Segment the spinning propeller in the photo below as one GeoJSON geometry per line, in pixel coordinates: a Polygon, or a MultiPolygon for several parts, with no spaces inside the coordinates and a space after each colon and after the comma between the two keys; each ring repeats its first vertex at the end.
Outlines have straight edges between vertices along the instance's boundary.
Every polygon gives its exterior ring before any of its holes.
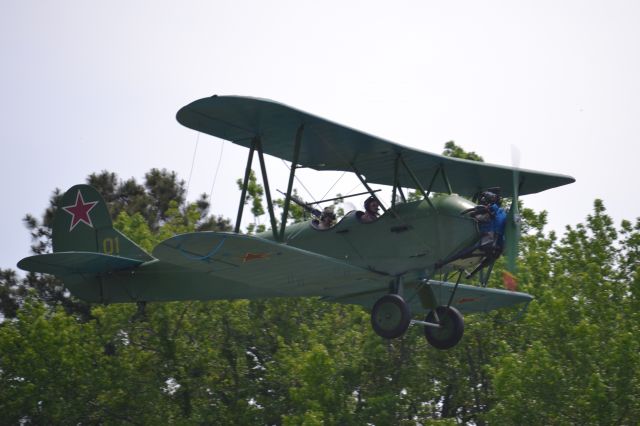
{"type": "Polygon", "coordinates": [[[519,151],[512,145],[512,154],[513,176],[512,187],[513,189],[512,202],[510,209],[507,215],[507,220],[505,228],[505,246],[504,250],[507,266],[506,271],[503,272],[503,281],[506,288],[510,290],[516,290],[517,286],[516,271],[516,262],[521,230],[521,220],[519,212],[518,198],[520,182],[519,169],[519,151]]]}

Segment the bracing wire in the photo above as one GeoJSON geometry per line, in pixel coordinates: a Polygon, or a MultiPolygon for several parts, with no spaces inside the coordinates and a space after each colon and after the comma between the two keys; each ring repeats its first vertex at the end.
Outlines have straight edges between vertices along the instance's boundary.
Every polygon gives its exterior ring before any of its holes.
{"type": "Polygon", "coordinates": [[[214,175],[209,197],[210,203],[212,203],[212,198],[213,192],[217,178],[221,163],[222,157],[223,154],[225,141],[223,139],[221,146],[218,162],[214,175]]]}
{"type": "Polygon", "coordinates": [[[344,195],[349,195],[354,191],[361,186],[361,183],[358,183],[357,185],[353,187],[350,191],[349,191],[344,195]]]}
{"type": "Polygon", "coordinates": [[[197,132],[196,142],[194,152],[192,159],[192,161],[191,168],[187,185],[186,189],[185,198],[186,199],[188,195],[190,184],[192,177],[197,152],[199,141],[200,132],[197,132]]]}
{"type": "MultiPolygon", "coordinates": [[[[316,200],[311,193],[297,176],[294,175],[294,177],[302,187],[307,193],[313,201],[315,204],[316,202],[316,200]]],[[[290,166],[288,166],[286,162],[282,159],[281,160],[286,167],[290,170],[291,170],[290,166]]]]}
{"type": "Polygon", "coordinates": [[[329,193],[337,184],[342,178],[346,173],[346,171],[344,171],[341,175],[334,183],[331,187],[321,198],[321,200],[325,199],[326,197],[329,193]]]}

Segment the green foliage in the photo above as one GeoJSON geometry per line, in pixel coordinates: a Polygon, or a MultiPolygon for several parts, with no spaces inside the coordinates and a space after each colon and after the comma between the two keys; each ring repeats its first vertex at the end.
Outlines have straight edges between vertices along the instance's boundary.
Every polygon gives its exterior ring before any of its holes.
{"type": "MultiPolygon", "coordinates": [[[[255,172],[251,168],[247,186],[245,200],[245,204],[251,203],[251,212],[254,218],[254,222],[247,226],[247,233],[251,234],[264,231],[266,229],[265,225],[259,224],[259,217],[265,214],[262,198],[264,194],[264,189],[262,185],[257,182],[257,178],[255,172]]],[[[243,179],[237,179],[238,188],[242,191],[243,185],[243,179]]]]}
{"type": "Polygon", "coordinates": [[[121,211],[118,215],[117,219],[113,222],[113,226],[129,238],[137,243],[141,248],[150,253],[157,243],[158,239],[152,232],[145,218],[139,213],[134,213],[132,217],[125,211],[121,211]]]}
{"type": "Polygon", "coordinates": [[[24,287],[19,282],[15,271],[8,269],[0,269],[0,314],[9,318],[14,318],[18,312],[19,306],[18,300],[24,295],[24,287]]]}
{"type": "MultiPolygon", "coordinates": [[[[473,161],[484,162],[483,158],[474,152],[472,151],[467,152],[463,148],[459,146],[453,141],[449,141],[445,143],[444,148],[442,155],[449,157],[463,159],[473,161]]],[[[411,202],[421,200],[423,197],[422,193],[419,190],[409,191],[407,197],[407,201],[411,202]]],[[[423,189],[427,192],[427,187],[423,189]]]]}
{"type": "Polygon", "coordinates": [[[139,185],[134,178],[121,182],[115,173],[104,171],[98,174],[91,174],[87,179],[87,183],[98,190],[110,207],[111,216],[115,219],[122,210],[131,215],[137,213],[141,214],[146,220],[151,228],[155,230],[165,220],[172,201],[182,205],[185,201],[184,197],[186,192],[184,181],[178,179],[175,172],[170,172],[164,169],[160,170],[155,168],[145,174],[144,184],[139,185]]]}
{"type": "Polygon", "coordinates": [[[614,227],[611,218],[607,216],[602,201],[595,200],[594,210],[585,223],[568,228],[559,243],[554,236],[529,235],[524,242],[526,259],[522,269],[523,287],[537,297],[523,323],[527,333],[518,339],[517,350],[496,359],[492,368],[497,403],[487,418],[499,424],[631,424],[640,412],[640,354],[639,323],[634,290],[637,286],[637,272],[640,264],[634,257],[640,247],[638,228],[634,229],[629,222],[623,222],[621,233],[614,227]]]}
{"type": "MultiPolygon", "coordinates": [[[[429,347],[417,326],[400,339],[385,341],[372,333],[369,314],[357,306],[329,304],[316,299],[287,298],[255,301],[149,303],[143,311],[132,305],[86,305],[69,297],[57,281],[32,274],[21,280],[11,270],[0,270],[0,309],[5,319],[0,325],[0,408],[3,424],[213,424],[340,425],[383,424],[411,425],[496,424],[634,424],[640,413],[640,219],[615,226],[598,199],[584,223],[569,227],[561,237],[545,231],[547,213],[523,209],[523,237],[518,269],[520,289],[536,297],[522,317],[515,309],[465,317],[465,336],[460,344],[447,352],[429,347]]],[[[166,202],[156,198],[161,190],[148,191],[146,185],[118,181],[116,176],[106,172],[95,177],[110,195],[115,226],[147,250],[169,235],[203,229],[228,229],[228,221],[208,215],[206,198],[187,205],[177,188],[167,192],[178,196],[166,202]],[[135,212],[133,206],[155,204],[135,212]]],[[[51,210],[40,220],[27,221],[35,239],[35,250],[47,250],[51,210]]],[[[489,285],[499,286],[500,260],[489,285]]],[[[164,174],[168,181],[180,185],[173,174],[164,174]]]]}
{"type": "Polygon", "coordinates": [[[456,145],[454,141],[449,141],[445,143],[445,148],[443,152],[443,155],[448,157],[457,158],[474,161],[484,162],[484,159],[479,155],[472,151],[467,152],[460,146],[456,145]]]}
{"type": "MultiPolygon", "coordinates": [[[[287,217],[287,219],[293,223],[298,223],[309,219],[310,215],[303,207],[298,204],[294,202],[290,202],[287,217]]],[[[279,198],[274,200],[274,204],[278,207],[283,210],[284,209],[285,199],[279,198]]],[[[294,198],[302,202],[304,202],[300,196],[296,188],[293,188],[292,193],[294,198]]]]}

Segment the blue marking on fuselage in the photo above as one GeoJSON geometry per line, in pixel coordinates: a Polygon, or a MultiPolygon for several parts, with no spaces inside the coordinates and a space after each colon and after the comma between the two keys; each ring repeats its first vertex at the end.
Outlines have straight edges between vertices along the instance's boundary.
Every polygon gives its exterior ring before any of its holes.
{"type": "Polygon", "coordinates": [[[222,247],[227,237],[224,237],[210,252],[203,256],[195,256],[188,253],[182,249],[181,244],[177,247],[182,255],[184,257],[191,260],[207,261],[217,253],[222,247]]]}

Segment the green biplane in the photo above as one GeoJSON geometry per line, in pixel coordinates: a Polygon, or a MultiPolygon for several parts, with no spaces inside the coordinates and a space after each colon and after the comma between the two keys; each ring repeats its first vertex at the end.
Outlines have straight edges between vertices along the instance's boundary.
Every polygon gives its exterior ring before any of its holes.
{"type": "Polygon", "coordinates": [[[17,265],[24,270],[52,274],[61,279],[72,293],[85,301],[105,303],[229,299],[249,299],[292,296],[318,296],[327,301],[362,305],[371,311],[372,328],[385,339],[402,336],[412,323],[423,326],[427,340],[438,349],[452,348],[462,337],[464,326],[462,314],[487,311],[530,301],[532,297],[526,293],[485,287],[492,264],[481,251],[441,266],[438,262],[476,243],[480,237],[477,221],[464,213],[476,205],[471,200],[484,188],[501,187],[502,195],[513,199],[506,230],[506,251],[513,271],[518,234],[517,194],[530,194],[574,182],[572,177],[455,159],[411,149],[269,100],[230,96],[214,96],[192,102],[178,111],[177,120],[187,127],[249,148],[242,192],[234,232],[198,232],[174,236],[160,243],[150,255],[113,228],[106,204],[94,188],[76,184],[63,195],[53,225],[53,253],[23,258],[17,265]],[[320,230],[310,221],[287,225],[295,171],[300,168],[353,172],[372,195],[371,183],[392,187],[391,203],[373,223],[362,223],[359,212],[350,212],[329,229],[320,230]],[[239,232],[252,161],[258,154],[272,230],[253,237],[239,232]],[[276,220],[264,159],[265,153],[289,161],[291,166],[280,226],[276,220]],[[460,284],[463,270],[480,269],[481,286],[460,284]],[[419,191],[423,200],[406,203],[403,188],[419,191]],[[414,319],[412,313],[428,312],[424,320],[414,319]],[[457,273],[457,279],[449,282],[446,277],[457,273]]]}

